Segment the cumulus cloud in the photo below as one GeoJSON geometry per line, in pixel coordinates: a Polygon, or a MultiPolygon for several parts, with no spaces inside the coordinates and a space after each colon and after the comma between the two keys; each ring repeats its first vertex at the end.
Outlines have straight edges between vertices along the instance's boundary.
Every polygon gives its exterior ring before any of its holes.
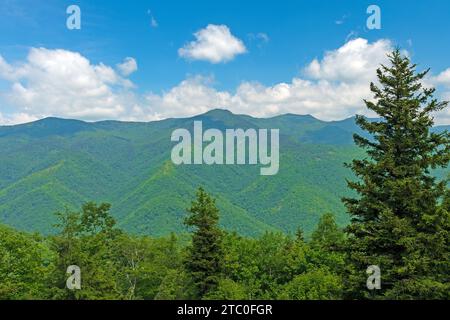
{"type": "MultiPolygon", "coordinates": [[[[326,52],[322,59],[313,59],[302,71],[301,75],[294,77],[291,81],[279,83],[272,86],[266,86],[257,82],[244,82],[240,84],[234,93],[226,91],[219,91],[212,88],[210,79],[196,77],[185,80],[175,87],[161,95],[151,95],[147,97],[146,104],[152,110],[156,111],[151,117],[160,118],[179,116],[188,116],[198,114],[214,108],[226,108],[237,113],[245,113],[255,116],[266,117],[286,113],[309,114],[324,120],[338,120],[358,114],[370,116],[376,116],[363,104],[363,99],[371,99],[373,95],[369,87],[369,82],[376,82],[376,70],[381,63],[385,64],[389,63],[387,56],[394,48],[392,42],[382,39],[370,44],[366,39],[358,38],[346,43],[337,50],[326,52]]],[[[450,71],[445,71],[436,78],[442,83],[450,83],[450,71]]],[[[438,124],[446,121],[442,113],[436,116],[438,124]]]]}
{"type": "Polygon", "coordinates": [[[152,119],[161,119],[171,117],[181,117],[190,116],[205,112],[211,109],[219,107],[225,108],[229,108],[233,96],[228,91],[218,91],[211,86],[213,78],[208,77],[196,76],[187,79],[182,82],[168,91],[160,95],[151,93],[145,96],[144,106],[141,108],[142,116],[146,116],[152,119]]]}
{"type": "Polygon", "coordinates": [[[1,96],[17,110],[9,116],[12,120],[23,113],[33,118],[39,118],[52,115],[56,116],[76,118],[91,120],[109,118],[120,118],[126,110],[126,102],[121,92],[133,86],[131,81],[122,77],[112,68],[101,63],[96,65],[91,64],[88,59],[78,53],[65,50],[51,50],[43,48],[32,48],[29,53],[25,62],[15,65],[9,64],[0,56],[0,76],[5,79],[11,81],[10,90],[1,96]]]}
{"type": "Polygon", "coordinates": [[[185,116],[197,114],[213,108],[221,107],[226,108],[234,112],[266,117],[284,113],[310,114],[324,120],[336,120],[351,116],[356,113],[374,116],[366,110],[362,99],[372,97],[369,87],[369,81],[375,81],[376,69],[380,63],[387,63],[386,54],[394,48],[388,40],[381,40],[371,43],[364,39],[357,38],[345,44],[340,48],[334,51],[327,52],[321,60],[315,59],[304,68],[302,74],[288,82],[279,83],[272,86],[266,86],[257,82],[242,82],[234,93],[226,91],[218,91],[211,87],[210,82],[198,77],[185,80],[177,86],[161,95],[150,95],[146,102],[149,107],[155,111],[152,115],[159,118],[170,116],[185,116]]]}
{"type": "MultiPolygon", "coordinates": [[[[243,81],[234,91],[218,90],[214,87],[214,79],[210,77],[195,76],[189,77],[170,89],[161,93],[148,93],[140,96],[134,92],[131,81],[124,77],[127,72],[117,72],[112,68],[103,64],[93,64],[86,58],[77,53],[63,50],[32,49],[26,61],[17,65],[8,64],[0,55],[0,77],[11,83],[10,90],[4,95],[17,112],[8,114],[0,109],[0,123],[15,123],[51,115],[85,120],[112,119],[145,121],[156,120],[172,117],[183,117],[195,115],[216,108],[225,108],[237,113],[243,113],[260,117],[267,117],[285,113],[310,114],[322,120],[338,120],[358,114],[373,116],[366,108],[362,100],[372,98],[368,83],[376,80],[376,69],[380,63],[388,63],[386,55],[394,48],[388,40],[380,40],[370,43],[366,40],[359,38],[348,42],[336,50],[326,52],[322,58],[314,59],[301,70],[298,75],[289,81],[277,83],[269,86],[256,82],[243,81]]],[[[434,76],[430,75],[426,80],[425,86],[437,86],[439,90],[438,98],[450,98],[450,68],[434,76]]],[[[450,123],[450,113],[446,111],[436,115],[436,123],[450,123]]]]}
{"type": "Polygon", "coordinates": [[[368,83],[349,84],[345,83],[334,84],[326,81],[318,82],[296,78],[288,83],[280,83],[273,86],[265,86],[256,82],[244,82],[237,89],[235,93],[217,90],[211,87],[201,76],[185,80],[175,87],[161,95],[151,94],[146,97],[144,105],[138,110],[142,115],[137,118],[159,119],[170,117],[182,117],[195,115],[216,108],[225,108],[237,113],[243,113],[260,117],[266,117],[286,113],[311,114],[321,119],[328,120],[341,119],[358,113],[362,114],[366,112],[361,96],[369,96],[368,83]]]}
{"type": "Polygon", "coordinates": [[[207,27],[198,31],[194,35],[196,39],[178,50],[179,56],[192,60],[202,60],[214,63],[226,62],[234,59],[234,57],[247,51],[243,42],[231,34],[230,29],[225,25],[217,25],[209,24],[207,27]]]}
{"type": "Polygon", "coordinates": [[[131,57],[126,57],[123,62],[117,65],[117,67],[120,73],[124,76],[128,76],[136,71],[137,71],[138,68],[137,63],[135,59],[131,57]]]}
{"type": "Polygon", "coordinates": [[[380,40],[370,44],[366,39],[358,38],[348,42],[337,50],[326,53],[324,58],[320,61],[314,59],[304,70],[306,75],[317,80],[337,81],[350,82],[369,81],[374,78],[375,72],[380,63],[386,64],[388,61],[386,54],[392,50],[392,44],[387,40],[380,40]]]}

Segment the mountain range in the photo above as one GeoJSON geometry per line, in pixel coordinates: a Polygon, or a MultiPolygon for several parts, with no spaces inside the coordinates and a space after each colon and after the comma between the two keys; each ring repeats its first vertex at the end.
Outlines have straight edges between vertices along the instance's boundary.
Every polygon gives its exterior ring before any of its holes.
{"type": "MultiPolygon", "coordinates": [[[[0,222],[24,230],[50,234],[54,232],[55,212],[67,209],[77,211],[84,202],[91,201],[112,203],[112,212],[121,228],[133,233],[159,236],[172,232],[182,232],[186,230],[183,225],[184,217],[197,188],[202,186],[217,199],[217,204],[221,212],[221,224],[225,229],[252,236],[267,231],[294,232],[299,226],[309,235],[323,213],[332,212],[341,226],[350,221],[339,198],[351,194],[346,186],[346,179],[353,179],[351,172],[343,164],[359,157],[364,157],[364,152],[353,145],[352,133],[365,134],[355,125],[354,118],[328,122],[319,120],[309,115],[286,114],[270,118],[257,118],[246,115],[238,115],[222,109],[216,109],[194,117],[171,119],[149,122],[130,122],[110,121],[88,122],[55,118],[47,118],[30,123],[12,126],[0,126],[0,222]],[[271,176],[259,175],[259,165],[174,165],[169,155],[175,143],[170,141],[171,133],[178,128],[192,129],[195,120],[202,120],[204,128],[280,129],[280,166],[278,174],[271,176]]],[[[432,129],[437,131],[450,130],[450,126],[439,126],[432,129]]],[[[442,170],[435,173],[441,176],[449,172],[442,170]]]]}

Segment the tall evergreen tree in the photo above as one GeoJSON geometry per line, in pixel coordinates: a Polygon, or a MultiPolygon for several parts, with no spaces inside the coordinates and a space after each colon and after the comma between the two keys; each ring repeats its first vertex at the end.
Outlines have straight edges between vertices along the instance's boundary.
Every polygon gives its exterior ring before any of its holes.
{"type": "Polygon", "coordinates": [[[343,200],[353,220],[347,229],[349,237],[348,246],[350,267],[346,278],[347,298],[361,298],[361,297],[406,299],[423,298],[449,298],[449,248],[450,216],[443,203],[443,198],[447,188],[447,181],[437,181],[429,170],[438,167],[446,167],[450,158],[450,139],[448,131],[439,134],[430,132],[433,122],[432,113],[444,109],[448,102],[440,102],[433,97],[434,89],[423,88],[422,81],[429,70],[417,74],[415,65],[397,50],[389,54],[390,66],[382,65],[377,74],[380,86],[371,83],[370,88],[374,95],[374,101],[365,101],[367,107],[380,117],[380,121],[371,121],[361,116],[356,117],[357,124],[374,138],[368,139],[358,135],[354,136],[355,144],[367,150],[367,158],[353,161],[349,166],[360,180],[347,183],[349,187],[358,193],[359,198],[344,198],[343,200]],[[369,291],[366,287],[366,270],[369,265],[379,265],[381,272],[381,290],[369,291]]]}
{"type": "Polygon", "coordinates": [[[221,264],[222,258],[222,232],[218,225],[219,217],[219,211],[215,204],[215,200],[205,192],[203,188],[198,188],[197,197],[188,210],[190,214],[185,221],[186,226],[195,228],[192,238],[192,244],[188,249],[188,255],[185,261],[185,267],[192,280],[196,290],[197,298],[201,298],[212,291],[216,289],[221,275],[222,268],[221,264]]]}

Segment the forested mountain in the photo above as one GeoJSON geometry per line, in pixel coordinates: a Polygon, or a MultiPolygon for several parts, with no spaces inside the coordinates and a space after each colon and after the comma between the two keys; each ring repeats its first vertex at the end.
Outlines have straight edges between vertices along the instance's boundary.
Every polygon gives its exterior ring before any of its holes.
{"type": "MultiPolygon", "coordinates": [[[[92,123],[54,118],[48,118],[22,125],[0,127],[0,222],[22,230],[53,233],[54,212],[66,207],[75,210],[88,201],[112,203],[112,213],[121,228],[130,232],[157,236],[185,230],[182,223],[187,207],[198,186],[202,186],[217,197],[217,204],[221,212],[221,225],[227,229],[252,236],[267,230],[293,232],[301,226],[308,235],[325,212],[332,212],[340,225],[346,224],[349,219],[339,198],[349,195],[345,179],[351,177],[351,172],[342,165],[364,154],[353,145],[352,138],[353,132],[362,133],[354,123],[354,118],[330,122],[321,121],[311,116],[289,114],[263,119],[234,114],[228,111],[217,109],[191,118],[173,119],[145,123],[133,122],[103,121],[92,123]],[[260,165],[174,165],[170,158],[171,149],[176,143],[170,141],[171,132],[178,128],[192,129],[194,120],[202,120],[204,129],[249,128],[280,129],[280,167],[278,175],[260,176],[260,165]]],[[[444,126],[434,130],[444,130],[444,126]]]]}

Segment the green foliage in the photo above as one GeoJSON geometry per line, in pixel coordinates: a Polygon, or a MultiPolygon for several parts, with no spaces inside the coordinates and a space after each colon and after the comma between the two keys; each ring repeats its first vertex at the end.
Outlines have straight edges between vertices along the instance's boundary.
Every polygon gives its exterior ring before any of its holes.
{"type": "Polygon", "coordinates": [[[118,271],[116,275],[116,280],[123,299],[177,299],[186,298],[184,291],[185,275],[181,272],[182,266],[182,254],[179,246],[177,237],[174,235],[164,238],[154,239],[147,237],[140,237],[121,234],[116,243],[115,248],[116,256],[114,258],[118,266],[118,271]]]}
{"type": "Polygon", "coordinates": [[[114,243],[120,231],[112,229],[116,221],[109,215],[110,204],[97,205],[91,202],[83,205],[81,213],[67,211],[59,214],[61,232],[52,238],[53,248],[59,257],[56,263],[57,270],[54,274],[54,298],[77,299],[116,299],[121,297],[113,275],[117,273],[117,266],[114,259],[115,249],[114,243]],[[67,268],[71,265],[76,265],[81,269],[83,290],[70,290],[66,288],[67,268]]]}
{"type": "Polygon", "coordinates": [[[437,182],[435,177],[431,175],[430,170],[439,167],[446,167],[450,158],[450,137],[448,132],[435,133],[431,131],[433,123],[432,113],[441,110],[447,106],[447,102],[439,102],[433,98],[434,89],[423,89],[421,83],[427,72],[416,73],[414,64],[397,50],[390,55],[391,67],[382,66],[377,72],[381,88],[371,83],[371,90],[374,94],[375,102],[366,101],[367,107],[381,117],[380,121],[369,121],[362,117],[357,117],[357,124],[373,136],[372,140],[358,135],[354,136],[356,144],[367,151],[368,158],[354,160],[349,166],[360,180],[349,183],[349,187],[358,193],[359,198],[345,198],[344,201],[353,219],[347,230],[350,238],[347,244],[349,265],[346,283],[348,297],[353,298],[369,297],[374,298],[416,299],[448,297],[449,263],[449,250],[450,219],[443,199],[447,189],[447,180],[437,182]],[[381,268],[382,282],[382,289],[371,293],[364,287],[366,268],[370,265],[377,265],[381,268]]]}
{"type": "MultiPolygon", "coordinates": [[[[241,294],[245,291],[245,299],[268,299],[289,298],[286,294],[288,284],[300,275],[305,275],[319,269],[334,279],[335,282],[342,286],[339,274],[343,267],[343,258],[342,253],[316,248],[304,242],[279,233],[267,233],[256,239],[245,238],[234,234],[228,234],[224,240],[224,274],[228,277],[226,281],[233,281],[225,283],[226,289],[221,289],[221,297],[226,296],[224,292],[227,288],[232,292],[241,294]],[[235,282],[239,287],[232,286],[235,282]]],[[[324,284],[317,283],[310,290],[324,291],[316,286],[320,286],[324,284]]],[[[327,297],[340,298],[334,292],[327,297]]],[[[226,294],[232,294],[226,290],[226,294]]]]}
{"type": "Polygon", "coordinates": [[[335,221],[334,215],[330,213],[323,215],[320,219],[318,225],[316,229],[312,234],[311,245],[320,248],[327,249],[333,251],[340,249],[344,246],[345,236],[344,232],[339,228],[335,221]]]}
{"type": "Polygon", "coordinates": [[[244,285],[236,282],[230,279],[225,278],[220,280],[217,287],[214,291],[209,292],[203,299],[216,300],[241,300],[246,299],[247,295],[246,296],[246,291],[244,285]]]}
{"type": "Polygon", "coordinates": [[[154,298],[156,300],[175,300],[191,298],[195,295],[192,289],[189,285],[189,280],[184,270],[178,269],[170,269],[165,276],[162,281],[159,287],[158,286],[158,291],[154,298]]]}
{"type": "Polygon", "coordinates": [[[177,284],[181,283],[175,277],[181,267],[181,254],[177,237],[173,234],[167,238],[153,239],[149,237],[140,237],[129,235],[115,228],[115,220],[109,215],[110,204],[97,205],[93,203],[86,203],[83,207],[81,212],[71,212],[57,213],[61,222],[57,226],[62,230],[59,234],[51,237],[52,248],[57,255],[56,264],[57,268],[52,277],[52,298],[57,299],[153,299],[167,294],[170,278],[177,284]],[[68,276],[65,271],[69,265],[76,265],[80,267],[82,276],[82,290],[68,290],[65,283],[68,276]]]}
{"type": "Polygon", "coordinates": [[[110,206],[106,204],[85,203],[79,213],[67,210],[57,214],[59,222],[57,226],[60,231],[57,235],[45,238],[24,234],[5,227],[0,227],[0,252],[3,258],[0,265],[2,283],[0,287],[1,299],[197,299],[339,299],[339,291],[342,285],[338,271],[342,269],[343,254],[323,247],[313,246],[301,239],[288,236],[281,233],[266,233],[258,238],[248,238],[222,231],[218,226],[219,212],[215,206],[214,201],[203,189],[199,189],[196,200],[192,204],[186,221],[192,230],[192,241],[183,241],[173,234],[167,237],[155,238],[127,234],[115,227],[115,222],[109,212],[110,206]],[[81,290],[70,290],[66,288],[66,281],[69,276],[66,272],[68,265],[78,265],[81,270],[81,290]],[[302,284],[308,284],[308,290],[301,291],[302,284]]]}
{"type": "Polygon", "coordinates": [[[53,256],[46,244],[44,239],[39,236],[33,236],[20,232],[14,230],[4,226],[0,225],[0,300],[33,299],[42,299],[46,298],[47,284],[48,277],[53,270],[53,256]]]}
{"type": "Polygon", "coordinates": [[[294,279],[284,286],[279,295],[278,298],[284,300],[335,300],[341,298],[342,290],[342,283],[340,278],[336,275],[325,270],[317,269],[294,277],[294,279]]]}

